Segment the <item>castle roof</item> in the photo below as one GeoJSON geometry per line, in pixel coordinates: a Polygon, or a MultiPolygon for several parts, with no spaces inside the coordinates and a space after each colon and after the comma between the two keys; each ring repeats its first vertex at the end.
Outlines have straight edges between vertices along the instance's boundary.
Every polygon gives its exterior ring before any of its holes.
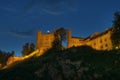
{"type": "Polygon", "coordinates": [[[74,38],[85,39],[81,37],[76,37],[72,36],[72,38],[74,38]]]}
{"type": "Polygon", "coordinates": [[[85,40],[89,39],[92,40],[101,36],[109,32],[110,31],[112,31],[112,28],[110,28],[105,31],[99,34],[95,35],[96,34],[91,35],[86,38],[85,39],[85,40]]]}

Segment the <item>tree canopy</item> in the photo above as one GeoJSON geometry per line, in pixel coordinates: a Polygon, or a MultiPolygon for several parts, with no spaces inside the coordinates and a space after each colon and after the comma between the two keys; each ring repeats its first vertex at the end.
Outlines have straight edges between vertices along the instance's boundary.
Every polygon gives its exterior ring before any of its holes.
{"type": "Polygon", "coordinates": [[[114,16],[113,27],[115,31],[115,32],[119,33],[118,32],[120,33],[120,12],[116,12],[115,14],[114,12],[114,16]]]}
{"type": "Polygon", "coordinates": [[[54,32],[54,35],[55,39],[52,44],[52,47],[56,49],[54,50],[61,50],[62,48],[62,42],[65,41],[66,41],[66,34],[67,36],[66,31],[64,28],[58,28],[60,29],[56,29],[54,32]]]}
{"type": "Polygon", "coordinates": [[[35,45],[32,43],[28,44],[30,43],[25,43],[24,47],[23,45],[22,54],[24,56],[29,55],[31,53],[35,50],[35,45]]]}
{"type": "Polygon", "coordinates": [[[0,63],[2,66],[2,67],[6,65],[9,57],[14,56],[14,51],[9,52],[1,51],[0,49],[0,63]]]}
{"type": "Polygon", "coordinates": [[[112,27],[113,30],[111,38],[112,38],[113,48],[120,48],[120,12],[115,12],[114,15],[113,28],[112,27]]]}

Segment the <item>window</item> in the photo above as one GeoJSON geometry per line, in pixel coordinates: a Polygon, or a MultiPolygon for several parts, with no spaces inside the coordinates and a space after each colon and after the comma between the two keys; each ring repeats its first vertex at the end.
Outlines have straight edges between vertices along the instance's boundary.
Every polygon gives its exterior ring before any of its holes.
{"type": "Polygon", "coordinates": [[[102,40],[100,40],[100,43],[102,43],[102,40]]]}
{"type": "Polygon", "coordinates": [[[101,49],[103,49],[103,46],[100,46],[101,49]]]}
{"type": "Polygon", "coordinates": [[[105,47],[108,47],[108,44],[106,44],[105,47]]]}
{"type": "Polygon", "coordinates": [[[46,41],[48,41],[48,38],[46,38],[46,41]]]}
{"type": "Polygon", "coordinates": [[[94,43],[94,46],[96,46],[96,43],[94,43]]]}
{"type": "Polygon", "coordinates": [[[106,37],[104,40],[105,41],[107,41],[106,37]]]}

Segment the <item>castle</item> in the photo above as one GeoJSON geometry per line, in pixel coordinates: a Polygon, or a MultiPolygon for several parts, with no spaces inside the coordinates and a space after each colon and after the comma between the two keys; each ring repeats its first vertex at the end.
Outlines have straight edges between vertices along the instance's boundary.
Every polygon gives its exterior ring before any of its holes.
{"type": "MultiPolygon", "coordinates": [[[[86,38],[73,37],[72,35],[72,31],[70,30],[66,30],[67,34],[67,48],[69,48],[75,46],[75,47],[85,45],[90,46],[95,49],[98,50],[111,50],[113,48],[111,38],[112,33],[112,29],[107,29],[107,30],[101,33],[97,32],[96,32],[90,36],[86,38]]],[[[42,53],[51,48],[52,47],[52,43],[54,40],[54,34],[49,32],[44,34],[40,31],[38,31],[37,34],[36,47],[40,52],[41,53],[42,53]]]]}
{"type": "MultiPolygon", "coordinates": [[[[98,50],[112,50],[113,48],[113,46],[111,38],[112,33],[112,29],[108,29],[103,32],[102,33],[96,32],[88,37],[87,38],[73,37],[72,35],[72,31],[70,30],[66,30],[67,34],[67,48],[74,47],[72,46],[78,47],[76,46],[81,46],[85,45],[90,46],[95,49],[98,50]]],[[[36,50],[29,55],[28,55],[24,57],[16,57],[16,56],[9,58],[7,63],[8,65],[16,61],[19,61],[30,57],[34,55],[39,56],[43,55],[45,51],[46,51],[52,47],[52,42],[54,41],[55,37],[54,38],[54,33],[50,33],[48,30],[48,32],[43,34],[41,31],[38,31],[37,33],[36,46],[36,50]]]]}

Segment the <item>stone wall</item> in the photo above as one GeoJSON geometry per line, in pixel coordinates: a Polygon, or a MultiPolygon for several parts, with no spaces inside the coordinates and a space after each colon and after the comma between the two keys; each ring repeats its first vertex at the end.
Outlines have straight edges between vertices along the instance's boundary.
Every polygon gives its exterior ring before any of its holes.
{"type": "Polygon", "coordinates": [[[39,48],[40,52],[41,53],[42,53],[46,51],[52,47],[52,43],[54,40],[54,34],[52,33],[48,33],[42,34],[42,32],[40,31],[38,31],[37,35],[36,46],[38,50],[39,48]]]}
{"type": "MultiPolygon", "coordinates": [[[[97,50],[111,50],[112,48],[111,33],[113,32],[110,30],[108,30],[104,32],[99,34],[97,31],[96,33],[92,35],[87,38],[72,37],[72,31],[70,30],[69,29],[67,33],[68,33],[67,37],[68,35],[67,39],[68,37],[67,41],[68,39],[67,48],[69,48],[75,46],[75,47],[85,45],[91,46],[93,48],[97,50]]],[[[43,53],[52,47],[52,43],[54,40],[54,34],[52,33],[48,33],[44,34],[43,35],[41,31],[38,31],[37,34],[36,47],[37,49],[29,55],[25,56],[26,57],[21,57],[13,56],[8,59],[7,65],[11,64],[11,63],[25,59],[30,57],[34,55],[39,56],[43,55],[43,53]]]]}
{"type": "Polygon", "coordinates": [[[99,34],[95,36],[91,37],[86,40],[85,41],[86,45],[88,45],[97,50],[111,50],[112,48],[111,34],[111,31],[106,31],[106,32],[99,34]]]}
{"type": "MultiPolygon", "coordinates": [[[[109,29],[104,32],[100,33],[96,32],[87,38],[72,37],[72,32],[71,30],[67,30],[67,37],[68,35],[67,40],[68,44],[67,42],[67,48],[69,48],[75,46],[75,47],[85,45],[91,46],[93,48],[97,50],[111,50],[112,48],[111,33],[112,33],[111,29],[109,29]]],[[[52,33],[48,33],[44,34],[43,35],[41,31],[38,31],[37,36],[37,42],[36,40],[37,44],[36,42],[37,48],[38,49],[40,50],[40,53],[43,53],[47,50],[52,47],[52,43],[54,40],[54,34],[52,33]]]]}
{"type": "Polygon", "coordinates": [[[111,50],[112,48],[112,44],[111,37],[112,31],[110,30],[108,30],[102,33],[95,32],[95,33],[87,38],[84,38],[72,37],[71,32],[69,29],[68,34],[68,48],[72,47],[73,46],[79,46],[86,45],[90,46],[95,49],[98,50],[111,50]]]}
{"type": "Polygon", "coordinates": [[[7,65],[12,64],[14,62],[19,61],[23,59],[22,57],[12,56],[8,59],[7,64],[7,65]]]}

